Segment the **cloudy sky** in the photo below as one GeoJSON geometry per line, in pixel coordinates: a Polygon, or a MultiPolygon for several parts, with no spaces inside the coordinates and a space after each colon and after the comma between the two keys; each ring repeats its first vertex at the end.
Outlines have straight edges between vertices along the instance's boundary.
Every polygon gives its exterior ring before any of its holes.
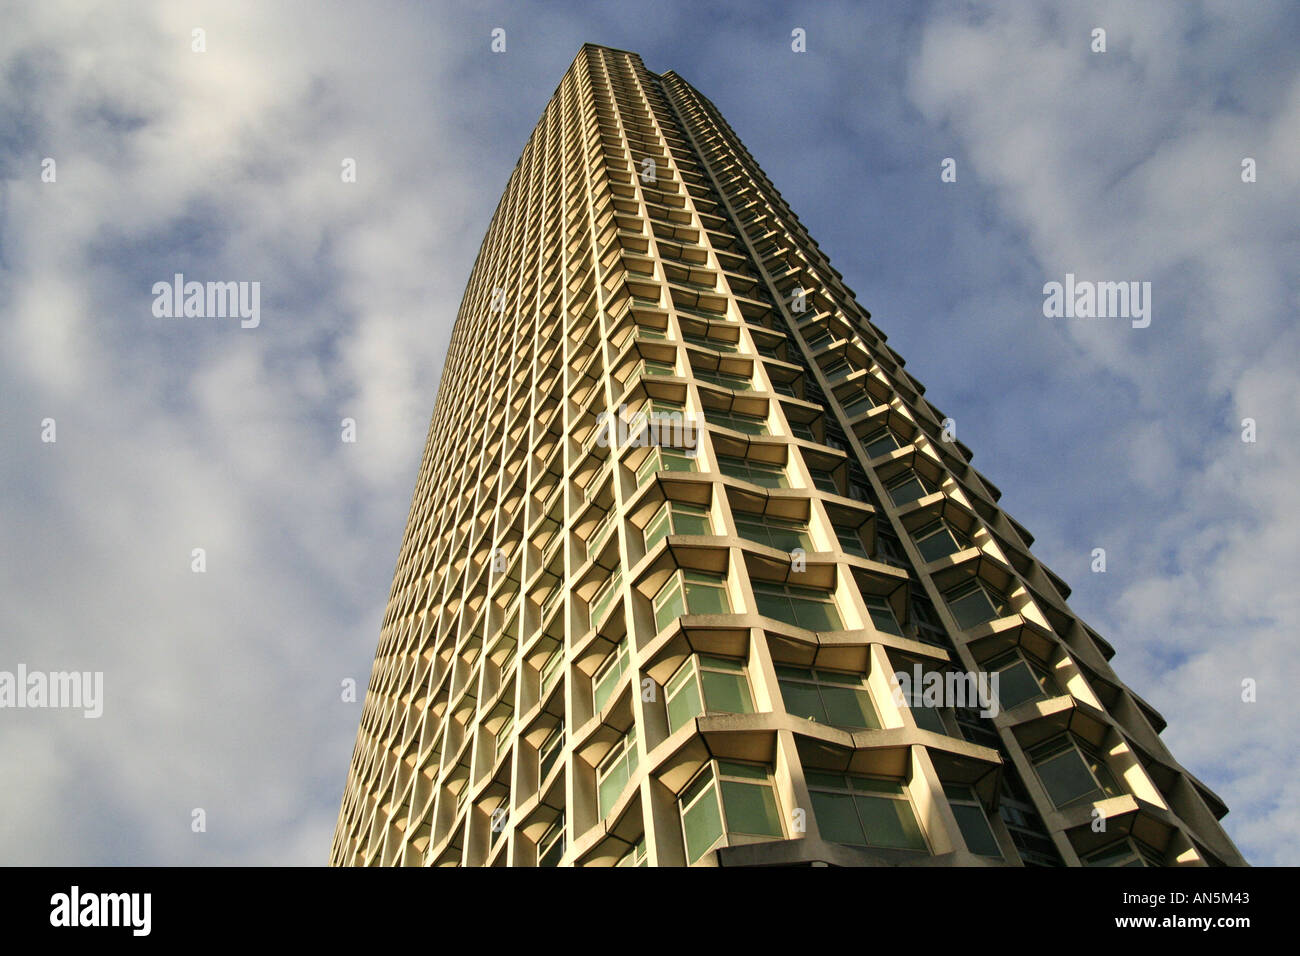
{"type": "Polygon", "coordinates": [[[466,4],[2,3],[0,51],[0,669],[103,671],[103,717],[58,710],[0,710],[0,863],[325,863],[361,708],[339,699],[342,680],[366,683],[450,329],[479,242],[509,174],[547,99],[584,40],[638,51],[652,71],[676,70],[715,102],[970,447],[1045,562],[1074,586],[1072,606],[1117,647],[1116,671],[1170,720],[1164,736],[1178,758],[1229,802],[1228,830],[1254,864],[1300,863],[1300,753],[1296,476],[1300,471],[1300,328],[1300,9],[1293,4],[1190,3],[716,5],[708,3],[466,4]],[[173,277],[261,282],[261,323],[154,317],[151,287],[173,277]],[[1044,318],[1042,287],[1065,277],[1152,282],[1152,320],[1044,318]],[[357,420],[356,444],[340,441],[341,418],[357,420]],[[1107,573],[1089,571],[1095,547],[1107,549],[1107,573]],[[807,53],[790,51],[793,28],[807,30],[807,53]],[[506,53],[489,50],[494,27],[506,29],[506,53]],[[944,158],[956,160],[957,182],[939,181],[944,158]],[[1093,28],[1106,29],[1106,53],[1091,52],[1093,28]],[[207,572],[191,572],[193,548],[205,549],[207,572]],[[1243,418],[1256,421],[1257,441],[1241,441],[1243,418]],[[1244,679],[1257,681],[1257,702],[1242,702],[1244,679]],[[191,832],[194,809],[205,810],[206,832],[191,832]],[[346,158],[356,160],[355,184],[339,175],[346,158]]]}

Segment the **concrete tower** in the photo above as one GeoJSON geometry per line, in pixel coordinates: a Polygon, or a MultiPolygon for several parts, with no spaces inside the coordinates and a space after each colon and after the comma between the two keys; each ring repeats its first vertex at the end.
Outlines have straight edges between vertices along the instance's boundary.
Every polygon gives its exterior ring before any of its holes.
{"type": "Polygon", "coordinates": [[[1175,761],[1158,736],[1164,720],[1110,669],[1111,647],[1067,607],[1068,587],[1030,553],[1031,535],[998,507],[999,491],[970,465],[970,456],[713,105],[674,73],[650,74],[635,54],[588,44],[568,70],[521,155],[483,242],[457,317],[392,586],[331,855],[335,865],[1199,865],[1244,864],[1218,823],[1227,807],[1175,761]]]}

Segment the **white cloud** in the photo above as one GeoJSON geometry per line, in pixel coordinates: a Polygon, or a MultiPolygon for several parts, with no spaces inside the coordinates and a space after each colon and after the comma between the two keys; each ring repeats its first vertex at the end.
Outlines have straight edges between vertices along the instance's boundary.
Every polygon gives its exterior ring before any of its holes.
{"type": "MultiPolygon", "coordinates": [[[[1161,504],[1127,503],[1121,523],[1108,520],[1112,571],[1106,584],[1076,580],[1076,604],[1090,618],[1092,605],[1118,650],[1117,671],[1170,718],[1166,737],[1175,755],[1219,789],[1234,813],[1226,819],[1250,858],[1263,863],[1300,858],[1294,788],[1277,784],[1300,776],[1300,756],[1292,743],[1300,724],[1287,689],[1300,679],[1300,661],[1287,649],[1300,622],[1294,586],[1300,518],[1293,493],[1300,440],[1295,370],[1300,364],[1300,339],[1294,329],[1297,287],[1293,231],[1300,187],[1296,164],[1300,78],[1293,66],[1269,91],[1250,90],[1252,32],[1217,8],[1103,4],[1056,8],[1025,3],[955,10],[927,25],[912,69],[911,95],[930,120],[946,124],[1013,226],[1023,231],[1047,281],[1071,270],[1081,277],[1151,280],[1156,304],[1150,330],[1078,321],[1064,325],[1076,346],[1138,397],[1132,420],[1097,432],[1124,430],[1118,452],[1128,474],[1161,504]],[[1255,446],[1238,441],[1239,420],[1248,415],[1270,423],[1255,446]],[[1108,29],[1109,53],[1088,53],[1090,29],[1108,29]],[[1242,183],[1240,160],[1255,156],[1262,174],[1257,184],[1242,183]],[[1242,677],[1260,681],[1259,703],[1240,702],[1242,677]]],[[[1048,560],[1063,542],[1039,539],[1048,560]]],[[[1263,20],[1279,15],[1277,8],[1260,8],[1263,20]]]]}
{"type": "Polygon", "coordinates": [[[5,858],[12,862],[324,862],[361,707],[340,702],[340,680],[353,676],[363,688],[446,341],[472,257],[458,215],[491,208],[510,161],[487,165],[456,146],[444,113],[406,71],[418,62],[435,88],[460,57],[438,33],[352,11],[322,19],[311,6],[144,6],[86,11],[53,2],[24,10],[0,40],[9,86],[0,86],[0,111],[26,109],[31,133],[8,158],[0,288],[8,299],[0,387],[13,431],[2,474],[7,491],[0,530],[13,543],[0,558],[0,585],[11,609],[2,662],[105,671],[105,715],[95,723],[37,711],[0,723],[0,761],[24,760],[24,786],[4,788],[5,858]],[[216,320],[153,318],[150,287],[178,271],[196,279],[262,282],[262,326],[254,331],[216,320]],[[59,162],[57,183],[39,182],[39,160],[49,154],[59,162]],[[339,419],[357,418],[360,442],[341,443],[339,419]],[[39,443],[39,420],[57,418],[58,443],[39,443]],[[189,51],[191,26],[207,28],[207,53],[189,51]],[[192,808],[208,811],[208,833],[190,833],[192,808]],[[341,182],[341,161],[358,158],[358,184],[341,182]],[[207,549],[207,573],[189,571],[194,547],[207,549]],[[431,164],[428,143],[447,144],[431,164]]]}

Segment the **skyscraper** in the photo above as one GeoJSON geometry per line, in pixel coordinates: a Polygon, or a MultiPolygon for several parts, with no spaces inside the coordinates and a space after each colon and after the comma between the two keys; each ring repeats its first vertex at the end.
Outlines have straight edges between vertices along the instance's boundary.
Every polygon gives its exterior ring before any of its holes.
{"type": "Polygon", "coordinates": [[[383,626],[331,855],[334,865],[1096,865],[1239,865],[1245,862],[1218,824],[1227,807],[1175,761],[1158,736],[1164,721],[1110,669],[1111,646],[1068,609],[1068,586],[1031,555],[1031,535],[998,507],[999,491],[973,467],[963,446],[712,104],[674,73],[650,74],[635,54],[587,44],[563,78],[512,174],[474,266],[452,336],[383,626]]]}

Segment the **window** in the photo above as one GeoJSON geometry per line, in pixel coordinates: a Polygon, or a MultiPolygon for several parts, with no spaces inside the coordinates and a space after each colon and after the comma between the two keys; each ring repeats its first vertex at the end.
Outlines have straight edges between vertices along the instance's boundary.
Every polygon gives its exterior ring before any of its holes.
{"type": "Polygon", "coordinates": [[[789,420],[789,427],[792,435],[799,438],[812,442],[816,442],[818,440],[809,422],[794,420],[789,420]]]}
{"type": "MultiPolygon", "coordinates": [[[[605,513],[593,530],[588,540],[588,552],[593,555],[603,545],[609,534],[616,526],[614,518],[615,511],[612,509],[605,513]]],[[[563,537],[557,534],[554,541],[558,542],[563,537]]]]}
{"type": "Polygon", "coordinates": [[[832,378],[846,375],[855,369],[854,367],[844,356],[840,355],[835,357],[822,366],[822,371],[828,378],[832,378]]]}
{"type": "Polygon", "coordinates": [[[1009,613],[1005,601],[1000,595],[996,596],[982,581],[975,579],[944,592],[944,599],[961,629],[969,629],[1009,613]]]}
{"type": "Polygon", "coordinates": [[[1018,649],[1014,649],[989,661],[985,666],[989,672],[998,674],[998,695],[1000,708],[1009,709],[1026,702],[1059,695],[1060,691],[1055,681],[1046,669],[1018,649]]]}
{"type": "Polygon", "coordinates": [[[1164,865],[1164,854],[1148,844],[1135,838],[1127,837],[1082,856],[1081,861],[1086,867],[1160,867],[1164,865]]]}
{"type": "Polygon", "coordinates": [[[494,751],[494,762],[499,759],[511,743],[511,737],[514,727],[514,714],[512,709],[507,709],[502,723],[495,734],[494,751]]]}
{"type": "Polygon", "coordinates": [[[549,592],[541,604],[541,613],[543,618],[547,617],[562,597],[564,592],[562,588],[557,584],[549,592]]]}
{"type": "Polygon", "coordinates": [[[785,709],[791,714],[834,726],[852,729],[879,729],[881,725],[866,685],[865,676],[818,669],[778,665],[776,669],[785,709]]]}
{"type": "MultiPolygon", "coordinates": [[[[448,785],[451,786],[459,785],[459,789],[455,790],[455,816],[459,817],[467,801],[470,789],[468,777],[468,769],[465,767],[465,776],[448,785]]],[[[458,771],[465,766],[463,764],[457,768],[458,771]]]]}
{"type": "Polygon", "coordinates": [[[648,480],[660,471],[696,471],[696,465],[694,456],[675,450],[662,447],[655,447],[638,468],[636,474],[638,488],[644,486],[648,480]]]}
{"type": "Polygon", "coordinates": [[[606,816],[638,765],[636,728],[634,724],[626,735],[618,741],[596,768],[599,814],[601,818],[606,816]]]}
{"type": "Polygon", "coordinates": [[[898,781],[862,776],[808,771],[806,776],[814,811],[821,834],[828,841],[852,845],[913,850],[928,852],[928,847],[917,821],[906,788],[898,781]]]}
{"type": "Polygon", "coordinates": [[[694,863],[717,842],[723,832],[721,809],[718,801],[716,782],[710,765],[684,792],[679,802],[679,810],[682,822],[687,859],[689,863],[694,863]]]}
{"type": "Polygon", "coordinates": [[[743,663],[719,657],[691,655],[666,684],[666,707],[670,733],[674,732],[695,717],[707,712],[741,713],[753,713],[752,701],[743,663]]]}
{"type": "Polygon", "coordinates": [[[849,496],[856,500],[863,501],[875,504],[875,500],[870,487],[867,483],[865,479],[859,480],[855,480],[851,479],[849,483],[849,496]]]}
{"type": "Polygon", "coordinates": [[[828,470],[816,468],[810,468],[810,473],[815,487],[819,490],[831,494],[840,495],[841,492],[833,474],[828,470]]]}
{"type": "Polygon", "coordinates": [[[887,427],[881,427],[863,439],[863,446],[869,458],[875,458],[893,451],[901,447],[899,442],[892,430],[887,427]]]}
{"type": "Polygon", "coordinates": [[[541,695],[545,696],[560,676],[561,666],[563,659],[563,647],[557,647],[547,659],[541,670],[541,695]]]}
{"type": "Polygon", "coordinates": [[[671,418],[684,416],[685,410],[684,405],[675,401],[659,398],[653,398],[642,410],[647,411],[657,416],[671,418]]]}
{"type": "Polygon", "coordinates": [[[722,469],[723,475],[760,485],[764,488],[787,488],[784,464],[777,464],[773,462],[759,462],[746,458],[733,458],[729,455],[718,455],[718,467],[722,469]]]}
{"type": "Polygon", "coordinates": [[[1061,734],[1027,751],[1028,756],[1056,808],[1063,808],[1079,802],[1100,800],[1122,793],[1104,760],[1087,746],[1069,734],[1061,734]]]}
{"type": "Polygon", "coordinates": [[[712,371],[706,371],[694,370],[695,378],[732,390],[746,391],[752,389],[752,383],[750,378],[744,375],[712,371]]]}
{"type": "Polygon", "coordinates": [[[647,867],[647,848],[644,834],[614,866],[619,867],[647,867]]]}
{"type": "Polygon", "coordinates": [[[625,638],[600,666],[593,676],[593,708],[595,713],[599,713],[608,701],[620,679],[627,669],[629,657],[629,642],[625,638]]]}
{"type": "Polygon", "coordinates": [[[917,500],[931,493],[935,490],[932,483],[922,478],[913,471],[908,470],[892,479],[886,487],[895,506],[901,506],[917,500]]]}
{"type": "Polygon", "coordinates": [[[691,334],[683,333],[683,339],[688,342],[706,348],[719,351],[733,352],[737,351],[737,343],[721,339],[711,338],[696,334],[691,334]]]}
{"type": "Polygon", "coordinates": [[[943,721],[940,706],[927,706],[924,701],[924,686],[929,680],[929,674],[923,671],[921,682],[912,681],[916,671],[914,667],[909,667],[908,680],[902,687],[908,691],[904,696],[916,725],[921,729],[948,736],[948,731],[943,721]]]}
{"type": "Polygon", "coordinates": [[[627,379],[624,385],[625,391],[633,387],[644,376],[651,376],[666,375],[671,376],[677,374],[674,364],[651,360],[643,360],[634,369],[627,379]]]}
{"type": "Polygon", "coordinates": [[[877,507],[877,501],[866,473],[859,467],[855,461],[850,460],[847,466],[847,472],[850,496],[858,500],[863,500],[877,507]]]}
{"type": "Polygon", "coordinates": [[[676,449],[692,448],[695,444],[695,423],[687,419],[683,405],[660,399],[653,399],[645,404],[629,421],[627,427],[628,443],[634,446],[641,444],[676,449]]]}
{"type": "Polygon", "coordinates": [[[647,524],[644,533],[645,546],[647,553],[660,541],[669,534],[683,534],[708,535],[713,533],[708,509],[698,505],[670,501],[665,503],[647,524]]]}
{"type": "Polygon", "coordinates": [[[590,610],[590,623],[592,627],[598,626],[618,596],[622,582],[621,569],[615,571],[601,588],[594,594],[590,610]]]}
{"type": "Polygon", "coordinates": [[[706,419],[709,423],[751,435],[766,435],[768,432],[766,416],[761,417],[708,409],[704,412],[706,419]]]}
{"type": "Polygon", "coordinates": [[[943,520],[935,520],[916,530],[913,535],[917,548],[926,562],[932,562],[962,549],[964,542],[943,520]]]}
{"type": "Polygon", "coordinates": [[[962,785],[944,784],[944,790],[964,840],[969,850],[977,855],[1001,858],[1002,853],[990,826],[982,804],[971,786],[962,785]]]}
{"type": "Polygon", "coordinates": [[[542,743],[539,749],[539,784],[547,779],[548,775],[559,759],[562,753],[565,740],[565,727],[562,721],[551,732],[542,743]]]}
{"type": "Polygon", "coordinates": [[[764,581],[753,581],[753,589],[759,614],[810,630],[819,631],[839,630],[843,626],[831,592],[823,590],[764,581]]]}
{"type": "Polygon", "coordinates": [[[731,834],[780,838],[784,836],[774,787],[766,767],[720,760],[708,765],[684,791],[679,803],[688,862],[695,863],[718,842],[724,831],[731,834]]]}
{"type": "Polygon", "coordinates": [[[661,630],[682,614],[725,614],[731,611],[723,576],[694,571],[677,572],[660,590],[653,600],[656,628],[661,630]]]}
{"type": "Polygon", "coordinates": [[[866,605],[874,627],[879,631],[897,636],[904,636],[892,607],[884,597],[877,595],[864,595],[864,601],[866,605]]]}
{"type": "Polygon", "coordinates": [[[834,531],[841,548],[846,553],[866,558],[868,554],[857,529],[835,526],[834,531]]]}
{"type": "Polygon", "coordinates": [[[509,816],[509,797],[507,794],[489,816],[489,850],[494,849],[506,833],[509,816]]]}
{"type": "Polygon", "coordinates": [[[647,326],[636,325],[635,335],[639,339],[644,339],[663,340],[667,338],[665,330],[647,326]]]}
{"type": "Polygon", "coordinates": [[[834,337],[829,328],[822,326],[809,330],[805,335],[805,342],[810,349],[815,349],[828,342],[834,337]]]}
{"type": "Polygon", "coordinates": [[[556,867],[562,858],[565,850],[564,828],[565,828],[564,816],[562,814],[544,834],[538,844],[538,855],[537,866],[542,867],[556,867]]]}
{"type": "Polygon", "coordinates": [[[766,518],[744,512],[733,512],[738,532],[741,537],[788,552],[798,549],[806,551],[812,550],[812,544],[804,523],[775,518],[766,518]]]}
{"type": "Polygon", "coordinates": [[[917,635],[921,640],[940,646],[945,646],[949,643],[947,634],[932,605],[926,597],[916,593],[911,593],[909,603],[911,620],[916,625],[917,635]]]}
{"type": "Polygon", "coordinates": [[[873,396],[869,394],[865,394],[845,403],[843,407],[846,416],[851,419],[867,412],[876,406],[876,402],[873,396]]]}

